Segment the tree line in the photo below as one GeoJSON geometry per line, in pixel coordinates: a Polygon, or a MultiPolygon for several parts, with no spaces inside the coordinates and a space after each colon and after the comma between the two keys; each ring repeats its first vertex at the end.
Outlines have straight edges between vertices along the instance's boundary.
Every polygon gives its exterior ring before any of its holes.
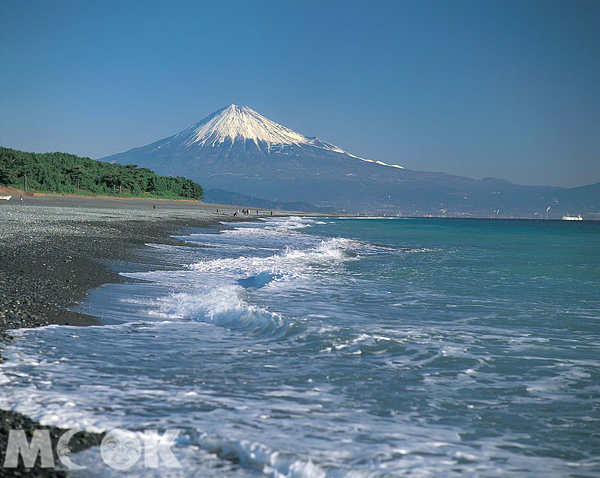
{"type": "Polygon", "coordinates": [[[27,189],[31,191],[73,194],[142,197],[154,197],[174,199],[202,199],[203,191],[201,186],[189,179],[182,177],[160,176],[146,168],[140,168],[136,165],[127,165],[113,164],[65,153],[31,153],[0,147],[0,184],[21,189],[25,187],[25,176],[27,183],[27,189]]]}

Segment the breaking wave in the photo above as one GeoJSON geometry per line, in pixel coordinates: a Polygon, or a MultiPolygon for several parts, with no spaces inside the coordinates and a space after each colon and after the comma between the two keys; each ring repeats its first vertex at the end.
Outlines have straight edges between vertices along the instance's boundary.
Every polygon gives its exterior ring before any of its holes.
{"type": "Polygon", "coordinates": [[[249,304],[242,298],[244,288],[238,285],[229,285],[215,288],[201,294],[181,293],[176,293],[166,297],[158,299],[154,304],[156,308],[148,313],[157,317],[169,319],[187,319],[206,322],[240,331],[246,331],[262,335],[268,335],[285,331],[286,323],[282,317],[257,306],[249,304]]]}

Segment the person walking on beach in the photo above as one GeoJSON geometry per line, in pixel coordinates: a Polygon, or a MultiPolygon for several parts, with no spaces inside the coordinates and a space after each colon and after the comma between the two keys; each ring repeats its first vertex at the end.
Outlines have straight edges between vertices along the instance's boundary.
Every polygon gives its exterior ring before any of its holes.
{"type": "Polygon", "coordinates": [[[21,195],[20,197],[20,201],[22,204],[23,200],[23,198],[21,195]]]}

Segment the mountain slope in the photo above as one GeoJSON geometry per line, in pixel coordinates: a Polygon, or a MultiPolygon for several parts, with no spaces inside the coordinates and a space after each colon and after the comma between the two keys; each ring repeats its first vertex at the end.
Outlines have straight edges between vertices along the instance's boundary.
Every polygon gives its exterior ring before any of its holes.
{"type": "Polygon", "coordinates": [[[217,188],[245,195],[261,197],[272,201],[307,202],[321,206],[339,208],[352,212],[421,215],[525,216],[545,213],[549,205],[553,214],[572,212],[593,214],[600,212],[600,199],[585,191],[570,196],[564,188],[522,186],[491,178],[479,180],[446,174],[408,170],[401,166],[358,157],[316,137],[308,137],[295,132],[264,117],[247,107],[231,105],[208,116],[198,123],[175,135],[145,146],[103,159],[124,164],[138,164],[166,175],[181,175],[198,181],[207,189],[217,188]],[[576,199],[577,205],[562,204],[576,199]],[[571,211],[584,205],[586,210],[571,211]]]}

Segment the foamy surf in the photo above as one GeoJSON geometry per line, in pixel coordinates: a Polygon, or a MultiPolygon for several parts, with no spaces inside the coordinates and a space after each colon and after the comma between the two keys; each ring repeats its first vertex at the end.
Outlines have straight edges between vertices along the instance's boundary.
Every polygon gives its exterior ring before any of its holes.
{"type": "MultiPolygon", "coordinates": [[[[359,259],[357,250],[364,246],[356,241],[342,238],[332,238],[315,242],[313,237],[292,246],[287,246],[279,253],[256,257],[243,255],[202,261],[188,265],[185,271],[155,271],[135,273],[122,273],[127,277],[154,282],[164,288],[175,289],[170,294],[145,302],[148,307],[148,316],[173,320],[193,320],[202,321],[240,331],[249,331],[260,334],[282,333],[287,328],[287,322],[281,315],[247,302],[249,292],[256,289],[268,287],[275,282],[283,282],[288,289],[298,287],[308,282],[320,280],[318,276],[324,272],[331,274],[346,262],[359,259]]],[[[283,222],[285,228],[295,229],[313,223],[294,219],[289,222],[283,222]]],[[[127,298],[123,301],[142,305],[139,299],[127,298]]],[[[245,232],[253,228],[241,227],[245,232]]],[[[230,230],[223,235],[229,237],[230,230]]],[[[257,237],[253,233],[247,237],[257,237]]]]}
{"type": "MultiPolygon", "coordinates": [[[[103,318],[110,325],[83,328],[53,327],[21,331],[0,365],[0,406],[17,410],[49,424],[104,430],[116,427],[136,430],[181,428],[174,452],[183,470],[145,469],[141,461],[127,476],[277,477],[498,476],[520,477],[539,476],[598,475],[597,440],[600,362],[595,355],[600,340],[595,322],[600,313],[597,300],[598,280],[590,271],[599,269],[600,252],[574,231],[555,230],[559,225],[518,222],[505,230],[500,222],[417,220],[299,220],[294,218],[226,225],[225,230],[198,230],[184,240],[209,247],[173,248],[169,246],[147,248],[142,265],[131,265],[123,275],[140,281],[109,285],[93,292],[83,310],[103,318]],[[565,302],[564,290],[576,295],[565,302]]],[[[81,476],[113,476],[98,461],[81,476]]]]}
{"type": "Polygon", "coordinates": [[[345,239],[335,238],[322,241],[317,246],[306,249],[299,249],[286,246],[284,253],[271,255],[266,257],[238,256],[234,258],[218,259],[196,263],[189,266],[191,270],[198,272],[215,272],[239,275],[256,275],[264,271],[270,273],[282,276],[292,276],[310,272],[313,268],[321,266],[326,267],[357,258],[349,252],[358,247],[358,242],[345,239]]]}
{"type": "Polygon", "coordinates": [[[184,319],[202,321],[240,331],[246,331],[258,334],[269,334],[285,331],[286,321],[281,317],[264,309],[247,303],[242,297],[244,293],[243,286],[229,285],[215,288],[203,293],[178,293],[162,298],[155,302],[156,308],[149,311],[149,315],[167,319],[184,319]]]}

